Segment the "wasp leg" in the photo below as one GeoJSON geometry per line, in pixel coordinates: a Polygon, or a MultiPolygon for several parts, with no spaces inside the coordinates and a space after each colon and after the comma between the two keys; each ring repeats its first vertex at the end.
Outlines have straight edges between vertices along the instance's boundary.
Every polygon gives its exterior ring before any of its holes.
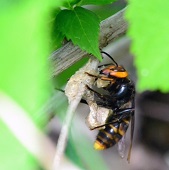
{"type": "Polygon", "coordinates": [[[127,108],[123,109],[120,109],[115,111],[115,115],[112,115],[112,117],[116,118],[114,119],[119,119],[119,121],[123,119],[127,118],[134,115],[134,113],[135,109],[133,108],[127,108]]]}
{"type": "Polygon", "coordinates": [[[105,77],[101,76],[98,75],[98,76],[91,74],[87,72],[84,72],[87,74],[92,77],[96,77],[94,78],[99,79],[106,81],[113,81],[114,83],[113,79],[114,81],[114,78],[105,77]]]}
{"type": "Polygon", "coordinates": [[[104,106],[105,108],[105,105],[107,109],[109,105],[109,108],[112,108],[112,103],[113,103],[115,99],[109,97],[111,96],[107,95],[103,95],[94,90],[87,85],[86,86],[88,89],[89,90],[93,92],[97,98],[97,102],[96,103],[100,106],[104,106]]]}
{"type": "MultiPolygon", "coordinates": [[[[91,129],[92,130],[105,126],[113,123],[117,123],[122,121],[123,119],[131,117],[131,121],[133,119],[134,115],[134,108],[129,108],[127,109],[122,110],[118,113],[115,114],[117,115],[112,114],[108,119],[110,119],[110,121],[108,120],[109,121],[104,124],[99,126],[97,126],[91,129]]],[[[131,136],[132,136],[133,139],[134,128],[133,128],[131,136]]]]}
{"type": "Polygon", "coordinates": [[[91,74],[87,72],[84,73],[92,77],[99,78],[101,77],[99,76],[98,76],[91,74]]]}
{"type": "Polygon", "coordinates": [[[95,93],[93,94],[96,94],[99,98],[104,99],[105,99],[104,95],[101,94],[91,88],[87,85],[86,84],[87,89],[93,92],[95,93]]]}

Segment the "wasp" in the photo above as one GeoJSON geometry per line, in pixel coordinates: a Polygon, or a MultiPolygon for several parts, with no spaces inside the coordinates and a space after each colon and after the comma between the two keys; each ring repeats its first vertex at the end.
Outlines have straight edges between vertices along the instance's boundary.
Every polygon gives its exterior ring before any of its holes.
{"type": "Polygon", "coordinates": [[[135,94],[135,88],[134,84],[130,79],[127,72],[123,66],[117,64],[117,63],[108,53],[101,51],[106,55],[114,62],[112,63],[99,66],[100,71],[98,76],[96,76],[86,72],[89,76],[95,77],[95,83],[92,88],[86,87],[93,92],[95,100],[98,106],[104,107],[111,110],[112,112],[107,118],[105,124],[96,127],[93,129],[101,128],[97,136],[93,147],[97,150],[103,150],[111,147],[118,143],[119,152],[123,152],[125,146],[124,137],[128,128],[131,122],[130,146],[127,159],[129,163],[130,158],[132,146],[134,130],[134,112],[135,108],[134,104],[135,94]],[[102,90],[100,92],[96,91],[97,88],[102,90]]]}

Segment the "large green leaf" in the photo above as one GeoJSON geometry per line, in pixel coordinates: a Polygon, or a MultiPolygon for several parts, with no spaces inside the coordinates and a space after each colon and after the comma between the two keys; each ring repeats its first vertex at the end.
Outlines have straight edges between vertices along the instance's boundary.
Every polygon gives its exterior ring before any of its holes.
{"type": "Polygon", "coordinates": [[[63,34],[68,38],[66,39],[71,39],[74,44],[79,46],[82,50],[86,50],[87,52],[92,54],[101,60],[101,57],[99,47],[99,22],[100,24],[98,17],[92,12],[88,10],[81,7],[77,7],[73,9],[75,10],[63,10],[57,15],[56,20],[57,25],[56,26],[60,31],[63,34]]]}
{"type": "Polygon", "coordinates": [[[83,0],[79,3],[82,5],[87,5],[91,4],[98,5],[103,5],[112,3],[116,1],[117,0],[83,0]]]}
{"type": "MultiPolygon", "coordinates": [[[[36,159],[28,153],[27,149],[22,146],[16,139],[6,125],[0,120],[0,129],[1,133],[0,148],[1,152],[0,153],[0,169],[3,170],[10,170],[14,169],[19,170],[33,170],[38,169],[38,165],[36,159]]],[[[24,124],[23,126],[23,131],[24,129],[24,124]]]]}
{"type": "Polygon", "coordinates": [[[169,50],[168,46],[169,42],[168,34],[169,26],[169,0],[162,1],[158,0],[144,0],[140,1],[136,0],[129,0],[129,7],[128,5],[126,16],[129,22],[129,29],[128,34],[132,40],[132,51],[135,56],[135,64],[137,69],[138,77],[138,90],[160,90],[164,92],[169,91],[168,74],[167,74],[169,66],[169,50]]]}
{"type": "MultiPolygon", "coordinates": [[[[49,54],[49,44],[47,43],[49,39],[49,32],[47,32],[48,15],[50,10],[59,3],[53,0],[47,1],[46,0],[38,1],[31,0],[27,1],[11,1],[1,0],[0,5],[4,8],[0,10],[0,21],[1,25],[0,32],[0,75],[1,79],[0,86],[0,97],[1,101],[5,100],[1,94],[1,92],[16,102],[19,106],[25,110],[25,113],[29,113],[28,117],[34,122],[35,126],[42,127],[42,124],[47,121],[47,116],[42,111],[41,114],[37,114],[39,110],[47,100],[49,98],[51,86],[51,82],[49,80],[48,67],[47,58],[49,54]]],[[[0,169],[7,170],[29,170],[38,169],[38,164],[29,152],[27,148],[22,145],[10,130],[5,123],[0,120],[0,129],[1,133],[0,148],[0,169]]],[[[20,128],[25,134],[25,124],[20,123],[20,128]]],[[[0,107],[0,115],[6,113],[0,107]]],[[[7,104],[6,108],[10,108],[10,101],[8,106],[7,104]]],[[[13,124],[16,124],[15,120],[13,120],[13,124]]],[[[9,115],[9,120],[11,119],[9,115]]],[[[18,117],[16,117],[17,121],[18,117]]]]}
{"type": "Polygon", "coordinates": [[[47,99],[49,95],[48,89],[50,88],[50,82],[46,80],[49,78],[48,69],[48,63],[46,63],[49,52],[49,44],[47,44],[49,37],[49,32],[46,32],[47,28],[47,15],[46,11],[49,6],[48,3],[45,3],[39,7],[39,3],[30,3],[22,4],[8,8],[1,13],[0,22],[1,20],[0,39],[0,76],[1,78],[0,89],[7,94],[16,101],[25,109],[30,113],[32,118],[38,123],[42,122],[41,117],[38,121],[36,118],[37,115],[31,113],[36,111],[47,99]]]}

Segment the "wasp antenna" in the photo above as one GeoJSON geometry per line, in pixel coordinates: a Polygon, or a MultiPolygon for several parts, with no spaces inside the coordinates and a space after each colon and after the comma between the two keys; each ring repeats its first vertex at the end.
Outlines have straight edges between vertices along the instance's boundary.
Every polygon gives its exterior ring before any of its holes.
{"type": "Polygon", "coordinates": [[[118,66],[117,62],[107,53],[103,51],[100,52],[106,55],[114,62],[116,66],[118,66]]]}

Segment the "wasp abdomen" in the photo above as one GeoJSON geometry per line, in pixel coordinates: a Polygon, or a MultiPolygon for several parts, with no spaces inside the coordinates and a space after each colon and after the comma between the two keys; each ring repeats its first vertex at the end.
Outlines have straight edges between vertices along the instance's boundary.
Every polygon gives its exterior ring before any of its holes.
{"type": "Polygon", "coordinates": [[[125,119],[123,119],[119,124],[119,122],[106,125],[105,128],[105,129],[99,131],[98,135],[97,136],[96,140],[94,144],[94,148],[97,150],[103,150],[108,148],[111,147],[117,143],[118,143],[118,142],[126,132],[128,128],[129,124],[129,120],[125,119]]]}

